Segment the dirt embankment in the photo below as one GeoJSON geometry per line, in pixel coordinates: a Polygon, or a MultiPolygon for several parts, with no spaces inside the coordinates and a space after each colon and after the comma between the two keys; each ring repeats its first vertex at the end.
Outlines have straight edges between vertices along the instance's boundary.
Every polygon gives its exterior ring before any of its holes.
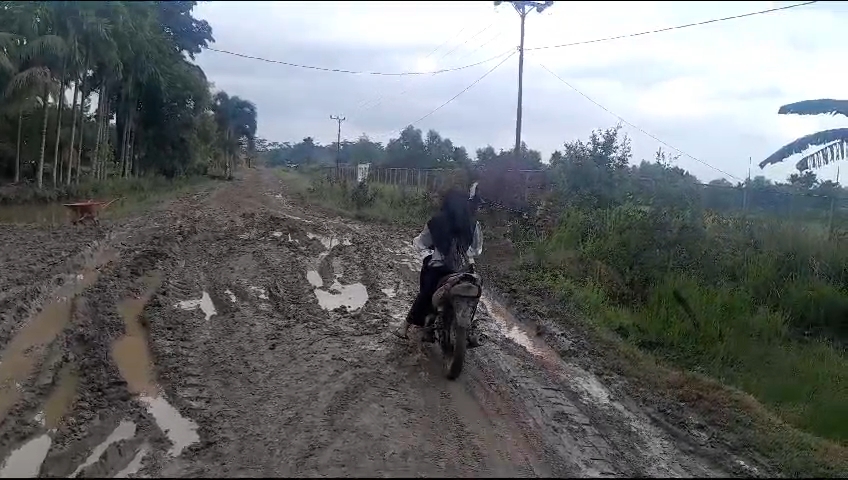
{"type": "Polygon", "coordinates": [[[631,400],[614,394],[588,370],[566,362],[490,294],[485,297],[480,313],[488,345],[471,351],[463,376],[453,383],[442,377],[435,352],[412,343],[399,343],[388,332],[402,321],[416,288],[418,257],[398,232],[327,215],[292,201],[274,175],[250,169],[243,179],[207,192],[185,196],[139,217],[118,221],[96,234],[73,229],[60,234],[20,228],[0,233],[13,241],[2,270],[0,392],[0,475],[170,476],[719,476],[748,473],[729,457],[724,460],[665,430],[631,400]]]}

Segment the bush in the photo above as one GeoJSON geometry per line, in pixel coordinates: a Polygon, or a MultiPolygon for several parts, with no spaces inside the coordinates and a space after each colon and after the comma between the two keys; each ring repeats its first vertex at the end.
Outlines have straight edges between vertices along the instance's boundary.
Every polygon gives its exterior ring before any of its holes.
{"type": "Polygon", "coordinates": [[[801,230],[777,221],[749,221],[733,218],[717,218],[710,214],[695,216],[671,210],[624,205],[602,210],[573,208],[564,210],[552,235],[534,248],[536,260],[530,267],[535,277],[581,306],[589,317],[635,345],[684,368],[710,375],[755,395],[793,424],[838,441],[848,441],[848,403],[844,402],[848,380],[848,363],[841,348],[833,348],[829,342],[848,342],[848,300],[845,270],[848,258],[838,247],[822,239],[820,232],[801,230]]]}

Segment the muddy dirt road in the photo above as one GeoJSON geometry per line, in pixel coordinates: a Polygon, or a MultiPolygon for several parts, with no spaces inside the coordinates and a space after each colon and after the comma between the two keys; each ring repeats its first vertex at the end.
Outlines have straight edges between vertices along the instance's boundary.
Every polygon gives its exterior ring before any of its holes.
{"type": "Polygon", "coordinates": [[[615,398],[596,377],[566,362],[510,314],[491,293],[484,297],[480,312],[487,345],[471,351],[465,371],[457,382],[443,379],[435,352],[394,338],[389,331],[402,322],[415,290],[419,258],[407,238],[392,230],[323,214],[293,201],[272,171],[248,170],[240,180],[183,197],[133,218],[116,221],[99,232],[64,227],[51,230],[6,225],[0,231],[4,246],[0,282],[0,477],[17,476],[520,476],[721,476],[740,473],[713,460],[686,440],[663,431],[626,398],[615,398]]]}

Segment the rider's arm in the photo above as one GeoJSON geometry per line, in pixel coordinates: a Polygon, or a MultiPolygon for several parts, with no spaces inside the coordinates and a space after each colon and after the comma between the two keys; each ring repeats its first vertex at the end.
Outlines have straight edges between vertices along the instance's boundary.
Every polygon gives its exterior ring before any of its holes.
{"type": "Polygon", "coordinates": [[[420,250],[433,250],[433,241],[429,229],[426,225],[422,232],[417,236],[413,240],[413,245],[420,250]]]}
{"type": "Polygon", "coordinates": [[[475,226],[472,242],[467,251],[467,256],[471,259],[478,256],[482,254],[483,240],[481,229],[479,222],[477,222],[475,226]]]}

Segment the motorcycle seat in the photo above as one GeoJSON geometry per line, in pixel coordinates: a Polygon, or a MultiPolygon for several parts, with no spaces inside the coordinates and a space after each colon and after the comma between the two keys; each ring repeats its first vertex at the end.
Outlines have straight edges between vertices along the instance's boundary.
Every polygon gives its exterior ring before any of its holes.
{"type": "Polygon", "coordinates": [[[433,306],[438,308],[449,292],[463,296],[468,296],[479,297],[482,293],[480,276],[474,274],[465,272],[461,272],[448,275],[440,281],[437,289],[433,296],[432,301],[433,306]],[[468,282],[475,286],[466,285],[460,285],[459,290],[464,292],[455,291],[454,287],[464,281],[468,282]]]}

